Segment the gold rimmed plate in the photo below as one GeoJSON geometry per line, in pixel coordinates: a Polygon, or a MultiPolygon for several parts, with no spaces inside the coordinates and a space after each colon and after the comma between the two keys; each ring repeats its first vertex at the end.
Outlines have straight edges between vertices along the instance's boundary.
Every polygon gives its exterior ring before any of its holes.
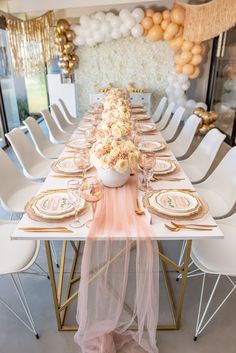
{"type": "Polygon", "coordinates": [[[66,147],[73,149],[84,149],[89,148],[91,147],[91,143],[87,142],[86,139],[80,138],[76,138],[71,140],[66,144],[66,147]]]}
{"type": "MultiPolygon", "coordinates": [[[[70,156],[66,157],[60,158],[56,161],[54,162],[53,163],[51,167],[54,172],[64,175],[77,175],[80,173],[82,173],[82,170],[78,168],[75,164],[75,160],[74,157],[70,156]]],[[[86,169],[86,171],[91,169],[94,166],[90,165],[89,168],[86,169]]]]}
{"type": "Polygon", "coordinates": [[[175,172],[177,168],[175,161],[165,159],[161,158],[156,158],[156,164],[154,169],[153,172],[154,178],[155,176],[166,175],[175,172]]]}
{"type": "Polygon", "coordinates": [[[149,153],[156,152],[163,150],[166,148],[166,144],[164,142],[154,141],[147,140],[143,140],[139,145],[138,147],[140,151],[149,153]]]}

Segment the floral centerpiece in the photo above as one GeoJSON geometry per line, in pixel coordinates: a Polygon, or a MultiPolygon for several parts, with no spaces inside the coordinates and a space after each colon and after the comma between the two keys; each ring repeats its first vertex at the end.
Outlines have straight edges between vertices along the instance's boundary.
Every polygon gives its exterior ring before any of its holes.
{"type": "Polygon", "coordinates": [[[131,141],[127,141],[119,139],[104,138],[97,141],[92,147],[90,153],[91,158],[91,162],[97,170],[97,174],[101,179],[104,185],[110,187],[118,187],[124,185],[128,179],[130,175],[130,171],[136,164],[139,156],[139,152],[131,141]]]}
{"type": "Polygon", "coordinates": [[[110,114],[110,117],[105,120],[102,121],[97,127],[97,136],[100,137],[108,137],[112,136],[115,138],[120,138],[125,137],[129,135],[131,131],[131,124],[129,120],[116,118],[110,114]]]}

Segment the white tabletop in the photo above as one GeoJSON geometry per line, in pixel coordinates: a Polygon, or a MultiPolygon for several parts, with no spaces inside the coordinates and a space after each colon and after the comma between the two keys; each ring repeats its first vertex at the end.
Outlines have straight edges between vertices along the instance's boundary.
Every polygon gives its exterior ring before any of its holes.
{"type": "MultiPolygon", "coordinates": [[[[71,221],[60,223],[51,223],[32,221],[27,214],[24,214],[13,234],[11,239],[24,239],[47,240],[76,240],[85,241],[90,230],[85,226],[78,229],[74,229],[70,228],[69,224],[71,221]],[[25,232],[19,229],[22,227],[55,227],[61,226],[69,227],[74,233],[47,233],[25,232]]],[[[152,222],[151,226],[153,231],[153,240],[179,240],[213,238],[223,238],[223,235],[219,227],[214,228],[209,231],[197,231],[184,229],[178,232],[172,232],[165,228],[165,224],[170,224],[170,221],[164,218],[152,214],[152,222]]],[[[168,147],[159,153],[160,155],[169,154],[172,156],[168,158],[175,160],[178,165],[178,170],[172,176],[182,178],[185,180],[175,182],[162,180],[152,184],[153,188],[164,189],[189,189],[194,190],[193,186],[178,162],[176,160],[173,154],[168,147]]],[[[66,188],[68,179],[54,178],[55,172],[51,171],[40,189],[42,191],[53,189],[66,188]]],[[[216,224],[209,212],[201,218],[190,222],[186,221],[176,222],[179,223],[183,223],[216,224]]],[[[157,135],[152,135],[144,136],[143,139],[161,141],[165,141],[159,132],[157,135]]],[[[81,222],[85,221],[91,218],[92,213],[91,210],[81,217],[81,222]]],[[[72,156],[73,154],[66,152],[69,148],[65,148],[60,157],[68,156],[68,155],[72,156]]],[[[140,200],[139,205],[141,206],[142,202],[141,201],[143,194],[141,191],[139,196],[140,200]]],[[[96,174],[95,168],[88,174],[96,174]]],[[[118,238],[122,238],[122,235],[118,238]]]]}

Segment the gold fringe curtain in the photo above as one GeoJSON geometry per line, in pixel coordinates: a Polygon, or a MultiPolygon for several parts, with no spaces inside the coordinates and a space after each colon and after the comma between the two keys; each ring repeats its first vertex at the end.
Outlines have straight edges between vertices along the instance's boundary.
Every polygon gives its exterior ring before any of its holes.
{"type": "Polygon", "coordinates": [[[54,45],[54,32],[55,20],[53,11],[50,11],[41,16],[30,20],[23,20],[10,16],[6,16],[7,26],[14,70],[18,74],[22,74],[29,76],[44,68],[53,58],[56,54],[56,49],[54,45]]]}
{"type": "Polygon", "coordinates": [[[185,4],[180,1],[176,1],[176,4],[184,7],[186,11],[183,37],[187,40],[195,42],[201,42],[213,38],[217,36],[221,33],[226,31],[230,28],[234,26],[236,22],[236,0],[212,0],[211,2],[201,5],[193,5],[185,4]]]}

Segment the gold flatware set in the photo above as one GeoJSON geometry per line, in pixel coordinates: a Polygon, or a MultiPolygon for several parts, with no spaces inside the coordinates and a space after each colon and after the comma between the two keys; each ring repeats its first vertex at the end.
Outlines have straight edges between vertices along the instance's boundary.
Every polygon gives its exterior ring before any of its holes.
{"type": "Polygon", "coordinates": [[[194,230],[201,231],[210,231],[214,228],[218,226],[217,225],[203,224],[192,223],[186,224],[178,224],[172,221],[171,222],[171,226],[166,224],[165,223],[165,227],[169,230],[173,232],[178,232],[184,229],[194,230]]]}

